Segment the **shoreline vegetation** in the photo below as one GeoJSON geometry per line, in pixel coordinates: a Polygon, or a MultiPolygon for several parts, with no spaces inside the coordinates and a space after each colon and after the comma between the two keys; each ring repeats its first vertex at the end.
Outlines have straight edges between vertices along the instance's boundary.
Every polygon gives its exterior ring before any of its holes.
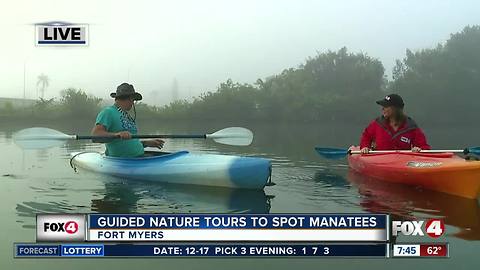
{"type": "MultiPolygon", "coordinates": [[[[362,53],[350,53],[345,46],[337,51],[327,51],[308,58],[303,64],[296,68],[289,68],[280,73],[264,79],[259,79],[253,84],[234,82],[229,79],[219,85],[216,91],[210,91],[202,94],[190,102],[185,100],[176,101],[162,107],[152,106],[140,102],[136,104],[137,119],[144,121],[167,122],[267,122],[316,123],[332,122],[365,123],[380,113],[375,102],[387,93],[397,93],[403,96],[406,102],[406,112],[422,124],[468,123],[477,120],[478,102],[480,95],[480,26],[466,26],[462,31],[451,35],[447,41],[432,48],[416,51],[406,50],[406,56],[401,60],[397,60],[392,73],[392,79],[388,81],[382,61],[362,53]]],[[[101,109],[102,99],[89,95],[82,89],[69,88],[61,91],[60,99],[40,99],[33,103],[21,108],[17,108],[7,101],[0,108],[0,122],[37,121],[45,122],[94,120],[96,115],[101,109]]]]}

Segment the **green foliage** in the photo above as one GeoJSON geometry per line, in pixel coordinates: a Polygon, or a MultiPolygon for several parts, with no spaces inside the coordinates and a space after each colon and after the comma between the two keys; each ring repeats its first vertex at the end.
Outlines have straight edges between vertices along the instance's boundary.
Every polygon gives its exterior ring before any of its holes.
{"type": "Polygon", "coordinates": [[[461,32],[451,35],[450,39],[444,44],[439,44],[435,49],[426,49],[415,52],[407,49],[406,56],[402,61],[397,60],[393,73],[394,81],[390,84],[389,91],[401,94],[407,101],[407,110],[420,119],[438,122],[474,121],[478,117],[472,113],[478,105],[478,91],[480,83],[480,26],[467,26],[461,32]]]}
{"type": "Polygon", "coordinates": [[[175,119],[186,120],[190,119],[191,113],[190,114],[191,108],[191,103],[185,100],[179,100],[172,102],[169,104],[164,106],[158,110],[158,111],[160,115],[163,119],[175,119]]]}
{"type": "Polygon", "coordinates": [[[94,118],[100,110],[100,103],[102,99],[95,97],[91,95],[87,95],[82,89],[69,88],[61,91],[61,99],[60,101],[63,111],[67,116],[85,118],[94,118]]]}
{"type": "Polygon", "coordinates": [[[161,108],[158,112],[165,118],[183,119],[222,120],[259,120],[292,121],[342,120],[350,120],[356,117],[369,117],[376,108],[372,102],[384,94],[381,91],[385,86],[384,69],[380,61],[361,53],[356,54],[348,53],[345,47],[336,52],[327,52],[308,59],[305,64],[296,69],[292,68],[284,70],[281,74],[268,78],[264,81],[260,79],[253,85],[234,82],[230,79],[220,85],[216,91],[202,94],[191,103],[185,101],[175,102],[161,108]]]}
{"type": "Polygon", "coordinates": [[[380,61],[362,53],[352,54],[345,47],[336,52],[329,51],[308,59],[305,64],[296,69],[287,69],[280,74],[269,79],[265,82],[261,82],[262,97],[261,106],[262,113],[267,118],[308,121],[325,120],[352,120],[353,116],[366,115],[372,106],[358,107],[363,104],[369,105],[382,94],[381,90],[384,86],[385,80],[383,75],[384,68],[380,61]],[[354,108],[361,114],[351,114],[354,108]]]}
{"type": "MultiPolygon", "coordinates": [[[[451,35],[450,39],[434,48],[421,50],[414,52],[407,49],[405,59],[397,60],[392,72],[393,81],[387,82],[382,62],[363,53],[349,53],[346,47],[336,51],[328,51],[307,59],[304,64],[296,68],[288,68],[279,74],[263,79],[259,79],[253,84],[234,82],[230,79],[220,84],[216,90],[204,93],[190,102],[181,99],[159,108],[142,103],[136,105],[137,117],[141,119],[200,121],[222,120],[231,121],[297,121],[314,122],[319,121],[366,122],[378,114],[379,107],[373,102],[383,96],[386,91],[399,93],[405,98],[407,112],[420,122],[427,120],[441,123],[466,122],[475,121],[478,101],[480,81],[480,26],[468,26],[458,33],[451,35]]],[[[80,89],[70,88],[62,91],[60,105],[52,100],[41,99],[32,107],[12,114],[28,117],[44,117],[48,115],[53,118],[71,117],[89,119],[94,119],[100,108],[101,99],[88,95],[80,89]]],[[[15,109],[11,106],[0,110],[4,114],[15,109]]]]}
{"type": "Polygon", "coordinates": [[[190,114],[193,118],[214,119],[225,120],[242,119],[246,120],[255,118],[256,114],[257,101],[256,99],[258,90],[251,85],[247,84],[234,83],[230,78],[225,82],[220,84],[216,92],[208,92],[195,99],[189,108],[190,114]]]}
{"type": "Polygon", "coordinates": [[[39,100],[35,102],[34,107],[34,111],[38,114],[48,114],[53,112],[55,106],[54,102],[54,98],[49,99],[45,99],[41,98],[39,100]]]}
{"type": "Polygon", "coordinates": [[[142,119],[150,119],[158,117],[158,108],[154,106],[150,106],[144,103],[140,102],[135,104],[135,109],[137,117],[137,118],[142,119]]]}
{"type": "Polygon", "coordinates": [[[7,115],[11,115],[15,113],[15,110],[13,106],[12,102],[8,101],[6,101],[3,108],[3,112],[7,115]]]}

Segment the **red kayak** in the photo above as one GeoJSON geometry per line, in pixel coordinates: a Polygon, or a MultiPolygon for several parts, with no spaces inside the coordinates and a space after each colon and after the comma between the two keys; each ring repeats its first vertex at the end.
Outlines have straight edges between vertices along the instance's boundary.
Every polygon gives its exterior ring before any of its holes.
{"type": "MultiPolygon", "coordinates": [[[[477,198],[480,192],[480,161],[468,161],[451,153],[423,153],[397,152],[395,153],[361,154],[353,154],[348,156],[349,166],[356,172],[384,181],[411,185],[472,199],[477,198]]],[[[360,150],[356,148],[354,150],[360,150]]]]}

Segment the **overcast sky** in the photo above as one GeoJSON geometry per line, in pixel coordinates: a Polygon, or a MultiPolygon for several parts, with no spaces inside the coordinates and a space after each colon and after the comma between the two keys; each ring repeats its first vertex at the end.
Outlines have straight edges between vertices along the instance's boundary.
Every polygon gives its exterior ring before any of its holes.
{"type": "Polygon", "coordinates": [[[229,78],[239,82],[252,83],[258,78],[263,78],[281,72],[284,68],[296,67],[308,57],[327,50],[337,50],[345,45],[351,52],[364,52],[382,61],[389,77],[395,60],[403,58],[406,48],[414,49],[431,48],[448,39],[451,33],[457,32],[467,25],[480,24],[480,1],[440,0],[398,0],[394,1],[340,0],[318,1],[296,0],[253,0],[132,1],[45,1],[2,1],[0,27],[2,38],[0,44],[0,97],[23,97],[23,84],[24,64],[26,68],[26,98],[37,98],[36,84],[38,75],[44,72],[50,79],[50,85],[45,93],[45,97],[58,97],[60,90],[69,87],[80,88],[91,94],[104,98],[122,82],[127,81],[134,84],[136,90],[144,94],[146,103],[163,104],[171,101],[173,80],[177,78],[180,98],[188,98],[209,90],[215,90],[218,84],[229,78]],[[66,48],[35,47],[34,24],[47,21],[62,21],[90,24],[89,47],[66,48]],[[156,99],[152,94],[153,90],[159,92],[156,99]]]}

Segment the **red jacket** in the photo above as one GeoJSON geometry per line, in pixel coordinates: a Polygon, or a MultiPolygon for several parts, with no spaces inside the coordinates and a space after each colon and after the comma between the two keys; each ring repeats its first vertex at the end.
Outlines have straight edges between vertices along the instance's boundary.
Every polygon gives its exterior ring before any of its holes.
{"type": "Polygon", "coordinates": [[[360,148],[368,147],[377,150],[408,150],[415,146],[425,150],[431,149],[426,140],[426,138],[423,132],[409,116],[396,132],[393,129],[382,116],[372,121],[364,131],[361,138],[360,148]]]}

